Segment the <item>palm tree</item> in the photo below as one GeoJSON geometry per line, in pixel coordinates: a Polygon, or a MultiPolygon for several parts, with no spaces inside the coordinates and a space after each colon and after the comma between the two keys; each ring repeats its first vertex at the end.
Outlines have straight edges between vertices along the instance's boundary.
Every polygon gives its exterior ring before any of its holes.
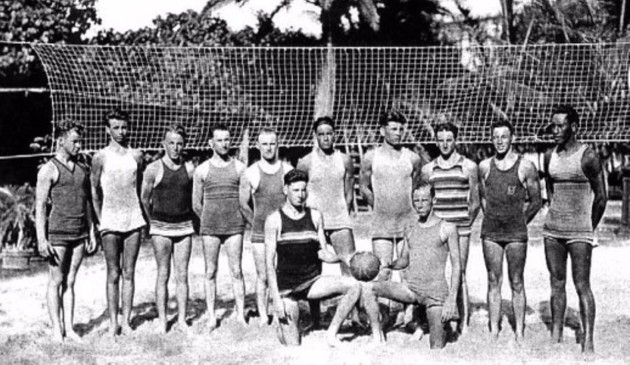
{"type": "Polygon", "coordinates": [[[11,186],[0,187],[0,236],[2,247],[22,251],[34,248],[35,238],[34,209],[34,205],[35,197],[34,190],[30,185],[26,184],[19,187],[15,186],[11,186]]]}

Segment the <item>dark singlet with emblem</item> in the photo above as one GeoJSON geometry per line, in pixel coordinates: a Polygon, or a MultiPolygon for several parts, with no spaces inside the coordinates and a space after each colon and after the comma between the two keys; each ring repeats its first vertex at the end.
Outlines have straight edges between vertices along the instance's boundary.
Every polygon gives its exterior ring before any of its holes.
{"type": "Polygon", "coordinates": [[[51,160],[59,172],[58,180],[52,187],[50,193],[50,197],[52,205],[48,220],[48,239],[54,244],[55,242],[72,241],[86,238],[88,235],[87,213],[88,201],[87,191],[88,187],[88,175],[84,167],[77,163],[74,164],[74,169],[70,170],[66,165],[54,158],[51,160]]]}
{"type": "Polygon", "coordinates": [[[279,290],[294,290],[301,287],[303,284],[311,282],[322,274],[322,262],[317,255],[320,248],[317,232],[311,216],[311,209],[306,208],[304,216],[298,220],[294,220],[290,218],[280,209],[281,222],[282,226],[276,249],[277,255],[277,280],[279,290]]]}
{"type": "Polygon", "coordinates": [[[490,160],[490,171],[485,183],[486,207],[482,224],[481,233],[481,238],[491,240],[497,242],[526,242],[528,238],[524,208],[526,197],[526,190],[518,176],[518,171],[521,161],[520,155],[512,167],[505,171],[500,170],[496,165],[494,157],[490,160]]]}
{"type": "Polygon", "coordinates": [[[186,166],[182,164],[179,169],[175,170],[170,169],[162,160],[163,170],[163,175],[159,184],[153,189],[151,218],[160,222],[173,223],[179,223],[192,219],[192,202],[191,198],[192,190],[192,181],[189,176],[186,166]]]}

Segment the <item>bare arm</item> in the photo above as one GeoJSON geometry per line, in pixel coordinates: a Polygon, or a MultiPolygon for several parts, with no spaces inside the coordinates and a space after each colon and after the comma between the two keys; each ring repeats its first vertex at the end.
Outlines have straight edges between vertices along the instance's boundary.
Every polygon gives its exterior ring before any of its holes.
{"type": "Polygon", "coordinates": [[[409,252],[408,241],[409,239],[407,230],[404,235],[404,239],[402,248],[400,256],[389,265],[389,268],[393,270],[401,270],[407,268],[409,264],[409,252]]]}
{"type": "MultiPolygon", "coordinates": [[[[141,201],[145,211],[148,213],[151,212],[151,202],[152,192],[156,181],[159,165],[155,163],[151,163],[147,168],[144,173],[142,184],[141,197],[141,201]]],[[[159,160],[156,162],[161,163],[159,160]]]]}
{"type": "Polygon", "coordinates": [[[86,193],[88,197],[86,204],[86,218],[88,226],[89,232],[89,238],[86,245],[86,250],[88,253],[92,253],[96,251],[98,246],[97,229],[93,216],[93,205],[91,195],[91,189],[89,179],[86,188],[86,193]]]}
{"type": "Polygon", "coordinates": [[[374,150],[367,152],[364,157],[361,163],[360,172],[359,182],[360,186],[360,191],[363,197],[367,202],[369,206],[373,208],[374,204],[374,195],[372,189],[371,183],[372,169],[372,163],[374,154],[374,150]]]}
{"type": "Polygon", "coordinates": [[[442,227],[445,235],[446,233],[446,240],[448,247],[452,269],[451,274],[451,281],[449,290],[449,294],[443,307],[442,316],[442,321],[445,322],[454,318],[457,311],[457,305],[456,301],[459,287],[460,286],[461,270],[459,244],[459,237],[456,226],[450,223],[444,222],[442,227]]]}
{"type": "MultiPolygon", "coordinates": [[[[138,150],[133,150],[133,156],[136,161],[137,165],[137,184],[136,188],[137,188],[136,192],[137,196],[141,199],[142,182],[143,178],[143,173],[145,166],[143,155],[142,151],[138,150]]],[[[145,222],[149,222],[149,211],[145,209],[145,205],[141,204],[141,208],[145,219],[145,222]]]]}
{"type": "Polygon", "coordinates": [[[592,223],[593,229],[596,229],[604,214],[607,202],[607,195],[604,180],[604,175],[600,160],[596,153],[589,147],[585,152],[582,158],[582,169],[589,180],[590,185],[594,195],[592,210],[592,223]]]}
{"type": "Polygon", "coordinates": [[[420,181],[429,183],[428,182],[430,181],[431,173],[431,167],[429,164],[425,164],[421,169],[420,177],[420,181]]]}
{"type": "Polygon", "coordinates": [[[277,238],[281,228],[281,225],[279,213],[274,212],[266,219],[264,228],[265,236],[265,252],[266,264],[267,280],[270,298],[272,299],[275,310],[275,316],[281,321],[286,319],[286,314],[283,302],[280,296],[277,280],[277,275],[276,270],[277,266],[276,259],[277,253],[276,255],[277,238]]]}
{"type": "Polygon", "coordinates": [[[479,168],[475,163],[470,160],[466,160],[469,182],[469,215],[471,222],[474,222],[479,212],[480,208],[479,183],[479,168]]]}
{"type": "Polygon", "coordinates": [[[411,160],[413,168],[412,173],[412,190],[416,188],[419,184],[421,176],[422,166],[422,161],[420,157],[414,151],[410,154],[412,155],[412,159],[411,160]]]}
{"type": "Polygon", "coordinates": [[[246,172],[241,175],[240,181],[239,194],[239,198],[240,208],[243,215],[246,221],[250,226],[253,222],[254,213],[252,208],[250,204],[252,197],[252,190],[251,185],[246,172]]]}
{"type": "Polygon", "coordinates": [[[478,177],[478,190],[480,202],[480,206],[485,212],[487,208],[487,203],[485,191],[486,191],[486,187],[485,182],[489,172],[489,159],[486,159],[479,164],[478,177]]]}
{"type": "Polygon", "coordinates": [[[101,174],[103,169],[104,159],[104,155],[98,151],[94,156],[92,160],[92,167],[90,175],[91,194],[93,207],[97,224],[100,225],[101,220],[102,204],[101,174]]]}
{"type": "Polygon", "coordinates": [[[354,186],[355,182],[354,173],[354,163],[349,155],[343,154],[345,171],[344,180],[344,188],[345,196],[348,212],[351,213],[354,199],[354,186]]]}
{"type": "Polygon", "coordinates": [[[312,208],[311,212],[311,216],[314,224],[317,230],[318,240],[320,245],[320,249],[318,252],[318,256],[321,261],[328,263],[336,263],[342,260],[339,256],[329,250],[324,230],[323,218],[320,212],[312,208]]]}
{"type": "Polygon", "coordinates": [[[552,200],[553,194],[553,181],[550,176],[549,173],[549,165],[553,149],[549,149],[549,150],[545,152],[543,160],[543,170],[544,168],[543,174],[547,191],[547,198],[548,200],[552,200]]]}
{"type": "Polygon", "coordinates": [[[205,164],[201,164],[195,171],[193,177],[193,181],[192,204],[193,210],[198,217],[201,218],[203,206],[203,188],[205,175],[203,173],[206,169],[204,168],[205,164]]]}
{"type": "Polygon", "coordinates": [[[54,257],[54,252],[47,238],[46,225],[46,204],[53,184],[58,177],[58,172],[55,167],[50,161],[44,165],[37,174],[36,198],[35,207],[36,211],[35,222],[39,253],[44,257],[54,257]]]}
{"type": "Polygon", "coordinates": [[[310,168],[310,154],[299,159],[296,168],[298,170],[300,170],[308,173],[310,168]]]}
{"type": "Polygon", "coordinates": [[[542,201],[540,189],[540,184],[537,171],[533,163],[527,160],[521,159],[520,169],[519,174],[522,182],[523,181],[529,197],[529,201],[526,205],[525,210],[526,223],[529,224],[534,218],[542,206],[542,201]]]}

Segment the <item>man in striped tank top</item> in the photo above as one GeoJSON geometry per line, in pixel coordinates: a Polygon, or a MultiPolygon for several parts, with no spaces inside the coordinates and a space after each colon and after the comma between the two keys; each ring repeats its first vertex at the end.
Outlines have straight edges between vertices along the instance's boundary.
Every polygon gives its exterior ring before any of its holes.
{"type": "Polygon", "coordinates": [[[336,296],[342,296],[327,332],[327,339],[330,345],[338,345],[337,333],[344,319],[359,300],[361,292],[361,284],[351,276],[322,276],[322,262],[333,263],[341,262],[343,258],[328,250],[326,240],[322,216],[317,210],[306,207],[308,174],[300,170],[292,170],[284,176],[283,192],[287,199],[280,209],[274,211],[267,217],[264,225],[266,266],[268,282],[278,328],[277,332],[281,343],[285,345],[300,345],[301,339],[299,300],[317,300],[330,298],[336,296]]]}
{"type": "Polygon", "coordinates": [[[283,193],[283,179],[285,174],[294,168],[289,164],[280,160],[278,156],[278,136],[274,129],[264,128],[259,132],[257,146],[260,152],[260,160],[256,162],[247,168],[241,181],[240,192],[240,203],[242,211],[247,222],[251,227],[251,241],[257,277],[256,282],[256,302],[259,316],[260,324],[267,324],[269,319],[267,312],[268,299],[267,280],[265,261],[264,230],[264,222],[268,215],[281,207],[285,200],[283,193]]]}
{"type": "Polygon", "coordinates": [[[470,314],[469,309],[468,289],[466,278],[466,271],[470,241],[471,227],[479,211],[480,206],[478,188],[478,167],[473,161],[459,154],[456,149],[458,134],[458,127],[452,123],[448,122],[437,125],[434,131],[440,155],[422,168],[421,179],[434,185],[436,197],[434,209],[437,216],[456,225],[459,233],[459,249],[461,261],[461,277],[458,299],[458,303],[460,314],[459,330],[463,333],[467,331],[470,314]]]}
{"type": "Polygon", "coordinates": [[[144,173],[141,196],[143,205],[150,216],[150,230],[157,267],[156,290],[156,304],[161,332],[166,333],[167,327],[166,308],[168,297],[167,285],[170,276],[171,258],[172,256],[177,288],[176,293],[178,308],[178,328],[184,332],[187,328],[186,317],[188,294],[188,268],[191,252],[192,241],[191,236],[194,232],[192,218],[192,181],[194,166],[184,163],[181,155],[186,143],[186,132],[182,126],[174,125],[166,130],[162,144],[165,152],[162,158],[148,165],[144,173]]]}
{"type": "Polygon", "coordinates": [[[57,151],[54,157],[41,167],[38,173],[36,193],[36,227],[39,253],[49,261],[49,278],[47,292],[47,304],[53,331],[53,340],[60,342],[66,338],[77,341],[80,337],[73,329],[74,301],[74,286],[76,275],[85,252],[94,252],[96,248],[96,240],[91,217],[91,202],[89,198],[89,174],[87,168],[77,161],[83,135],[84,127],[70,120],[59,122],[55,128],[57,151]],[[51,205],[50,213],[47,215],[47,204],[50,199],[51,205]]]}
{"type": "Polygon", "coordinates": [[[484,216],[481,231],[481,236],[485,263],[488,275],[488,302],[490,335],[496,339],[499,335],[499,324],[501,317],[501,291],[503,272],[503,257],[506,256],[510,285],[512,292],[512,303],[515,320],[515,338],[518,343],[523,339],[526,304],[526,299],[523,275],[527,253],[527,244],[528,238],[527,225],[536,216],[542,205],[538,173],[533,163],[515,152],[512,146],[514,127],[507,121],[498,121],[491,126],[492,140],[496,153],[494,157],[482,161],[480,165],[480,187],[484,216]]]}
{"type": "Polygon", "coordinates": [[[94,210],[97,218],[107,265],[107,297],[110,322],[110,333],[114,335],[118,334],[119,285],[122,271],[122,333],[128,333],[132,331],[130,324],[135,284],[134,283],[135,269],[141,241],[141,229],[146,225],[145,214],[140,201],[141,175],[143,164],[142,152],[131,148],[128,144],[129,136],[129,114],[119,109],[115,109],[105,115],[103,122],[110,139],[108,146],[96,153],[92,161],[91,181],[94,210]]]}
{"type": "Polygon", "coordinates": [[[566,302],[566,276],[567,256],[571,257],[573,281],[579,298],[582,335],[580,339],[583,353],[594,353],[593,337],[595,316],[595,302],[590,285],[590,276],[592,252],[594,245],[594,232],[605,211],[607,199],[603,170],[597,154],[594,150],[576,140],[579,121],[579,116],[572,106],[559,106],[553,110],[551,121],[556,147],[546,153],[545,158],[547,186],[551,203],[543,228],[547,266],[550,274],[552,325],[551,335],[554,342],[562,342],[566,302]]]}
{"type": "Polygon", "coordinates": [[[242,272],[243,233],[245,228],[245,222],[239,206],[239,188],[241,177],[245,169],[245,165],[230,155],[231,137],[229,129],[224,125],[218,125],[213,128],[210,144],[214,155],[196,168],[193,179],[193,190],[192,201],[193,209],[200,219],[200,232],[202,240],[205,263],[205,289],[207,309],[207,320],[209,330],[214,330],[217,325],[217,319],[215,313],[216,289],[216,277],[220,248],[223,243],[226,250],[232,278],[232,287],[236,308],[235,315],[238,322],[246,324],[244,305],[245,290],[242,272]]]}
{"type": "MultiPolygon", "coordinates": [[[[384,140],[382,145],[366,153],[361,163],[360,180],[360,189],[363,196],[373,209],[372,240],[373,252],[385,267],[391,263],[394,255],[394,249],[400,252],[404,229],[409,223],[415,220],[415,214],[412,204],[412,190],[421,170],[421,159],[417,154],[402,146],[402,140],[405,132],[406,118],[396,110],[382,114],[379,120],[380,132],[384,140]]],[[[379,274],[379,280],[389,280],[391,276],[391,270],[385,268],[379,274]]]]}

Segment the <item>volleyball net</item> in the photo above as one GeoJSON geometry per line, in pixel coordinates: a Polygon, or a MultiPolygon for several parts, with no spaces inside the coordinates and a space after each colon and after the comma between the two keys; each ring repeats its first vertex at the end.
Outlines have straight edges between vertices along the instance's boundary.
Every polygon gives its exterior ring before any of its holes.
{"type": "Polygon", "coordinates": [[[49,44],[31,44],[47,71],[54,122],[71,117],[87,126],[84,150],[100,149],[108,143],[101,117],[115,107],[131,112],[132,146],[149,150],[159,148],[165,128],[174,123],[185,125],[190,136],[188,148],[207,149],[213,126],[220,123],[228,126],[236,140],[242,139],[247,129],[253,137],[263,127],[273,127],[280,133],[283,146],[308,146],[312,144],[311,124],[316,116],[331,115],[338,125],[337,144],[374,144],[380,142],[378,116],[391,108],[402,112],[408,120],[406,142],[412,143],[433,141],[433,125],[449,121],[459,126],[461,143],[489,143],[491,122],[504,119],[514,123],[516,142],[542,142],[551,140],[548,130],[551,109],[558,104],[572,104],[580,115],[579,139],[586,142],[630,140],[630,43],[608,44],[588,44],[399,48],[291,48],[115,47],[49,44]]]}

